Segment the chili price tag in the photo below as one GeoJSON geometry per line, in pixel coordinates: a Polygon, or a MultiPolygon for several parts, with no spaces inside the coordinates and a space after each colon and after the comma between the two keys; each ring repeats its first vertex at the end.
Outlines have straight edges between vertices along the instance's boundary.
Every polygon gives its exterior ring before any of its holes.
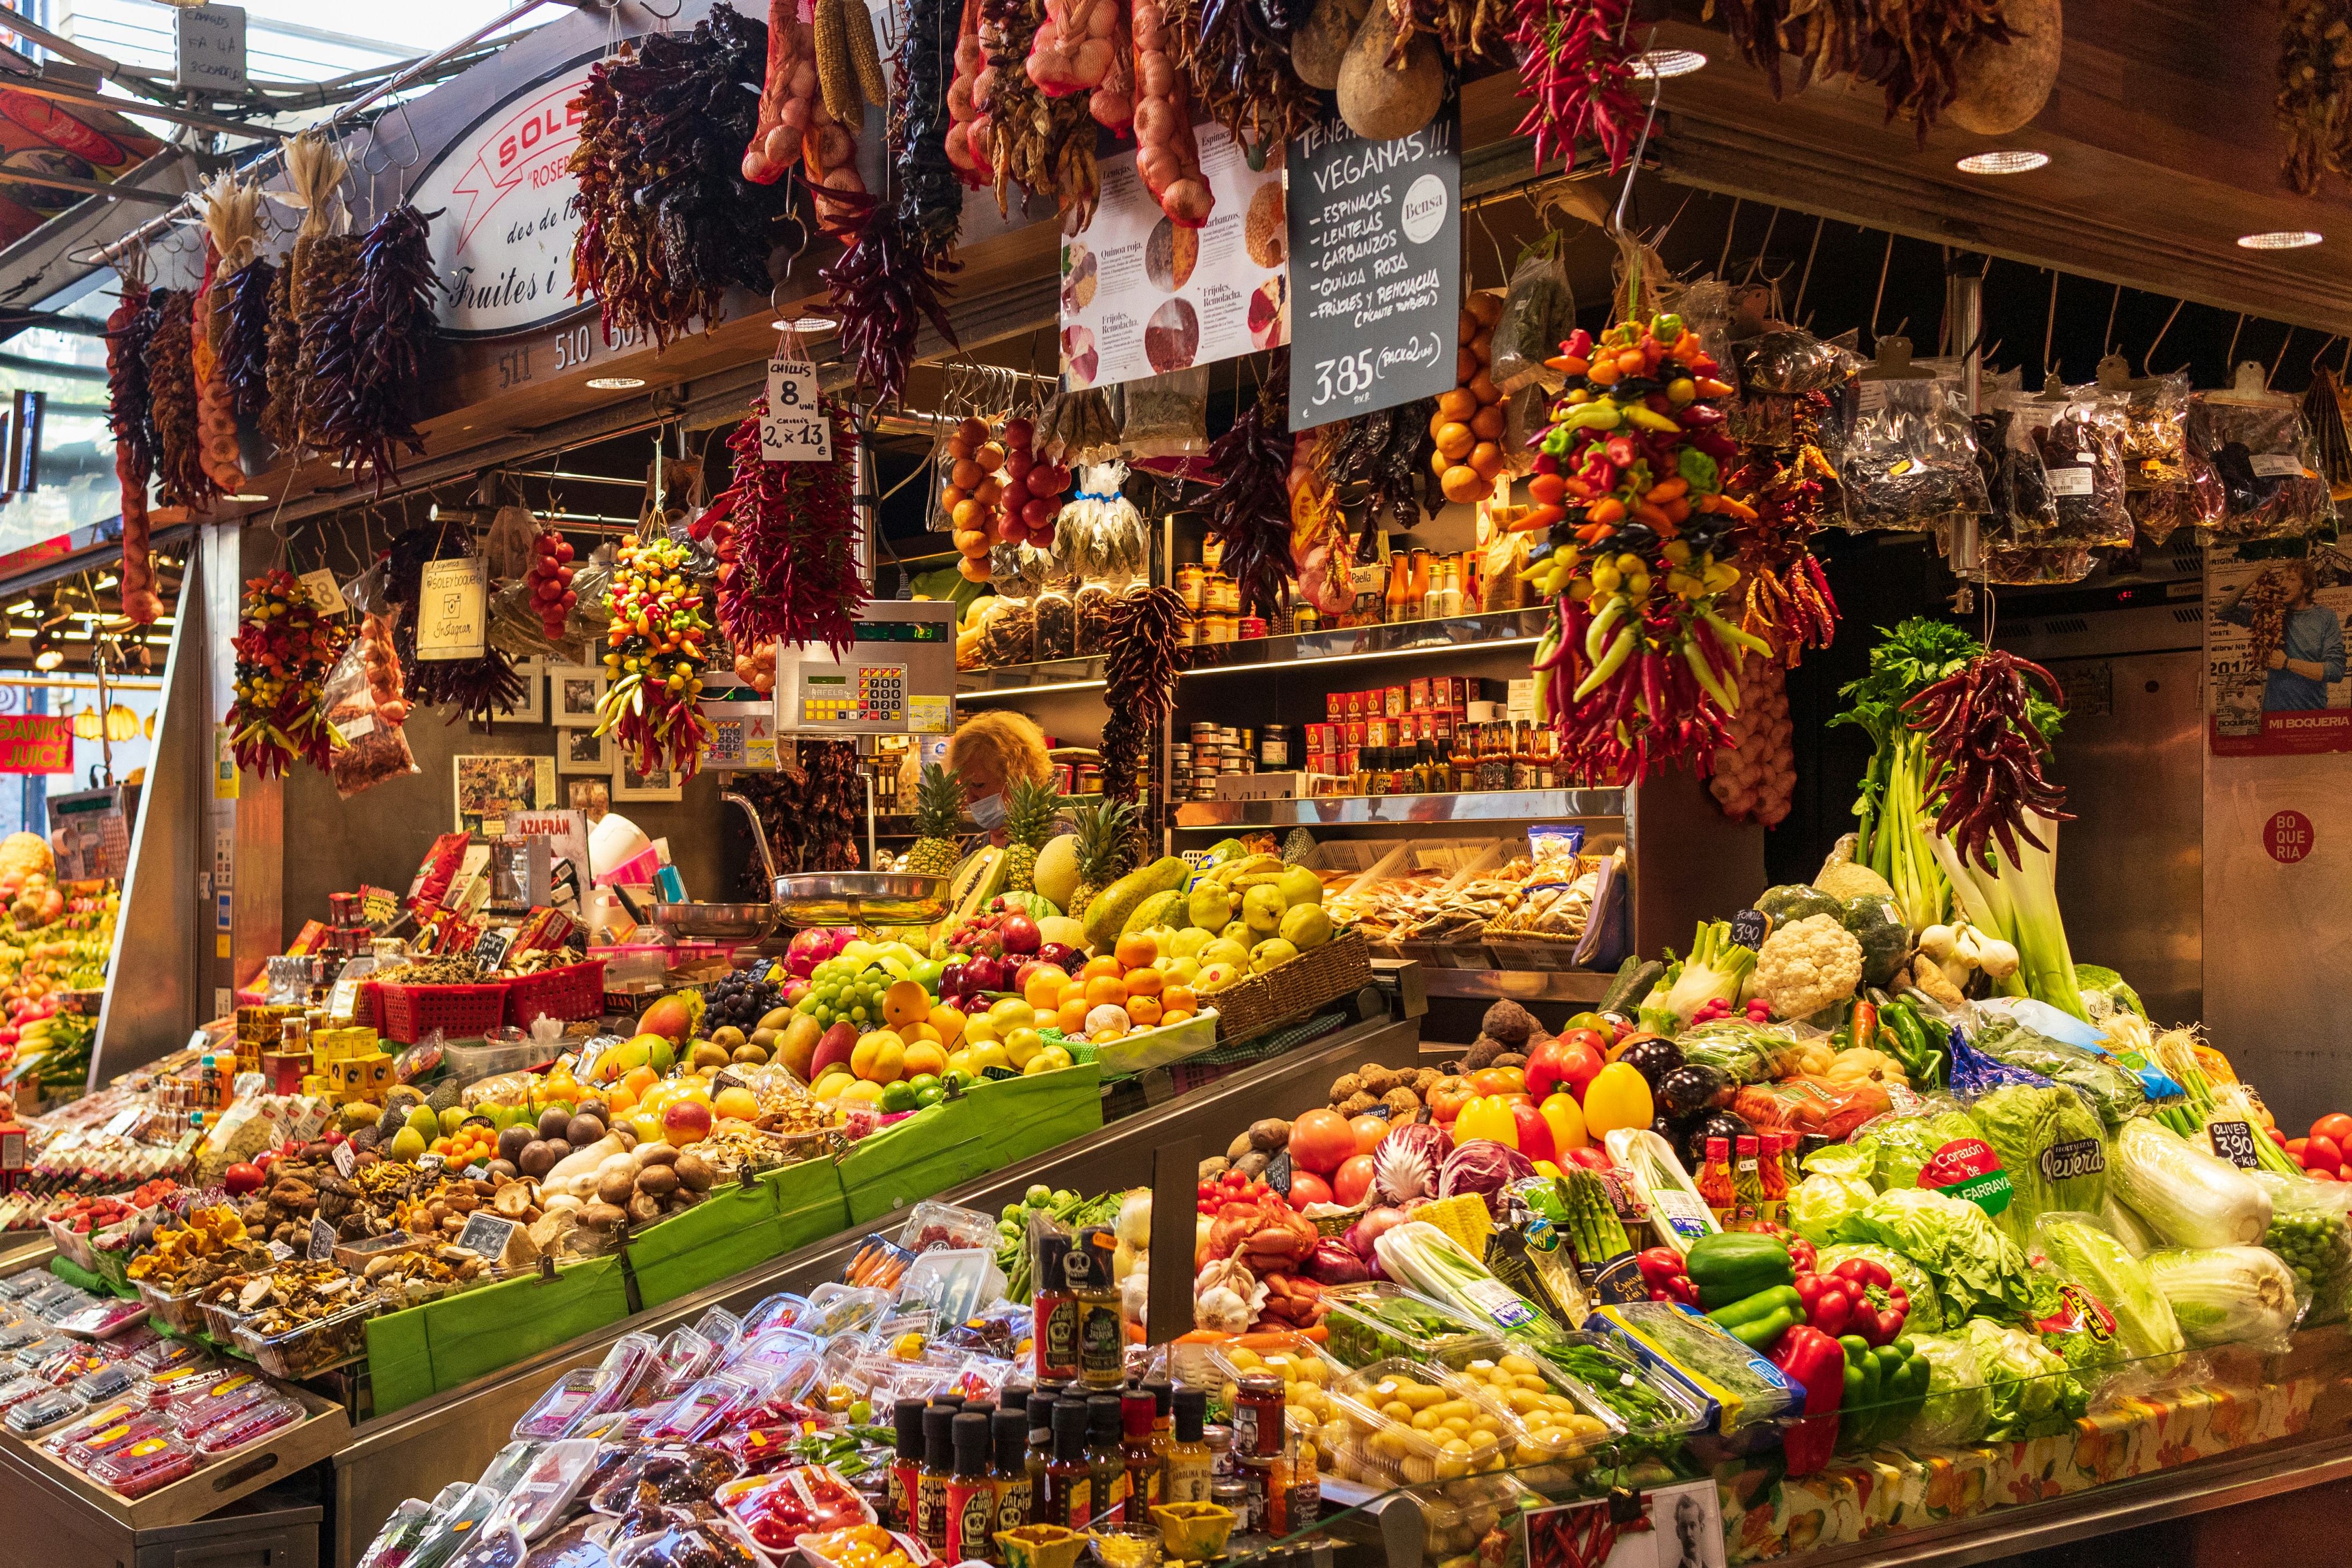
{"type": "Polygon", "coordinates": [[[806,358],[781,351],[768,361],[766,382],[766,408],[761,418],[761,456],[772,462],[824,462],[833,459],[830,423],[821,406],[814,366],[806,358]]]}

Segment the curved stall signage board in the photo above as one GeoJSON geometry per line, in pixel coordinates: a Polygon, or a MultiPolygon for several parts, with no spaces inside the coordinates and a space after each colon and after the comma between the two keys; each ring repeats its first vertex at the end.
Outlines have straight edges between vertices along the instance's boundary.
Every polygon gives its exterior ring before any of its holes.
{"type": "Polygon", "coordinates": [[[430,227],[436,272],[450,287],[437,307],[443,330],[457,337],[491,337],[526,330],[589,308],[570,294],[570,255],[581,224],[575,208],[576,184],[566,166],[579,141],[582,110],[572,102],[584,91],[595,57],[591,55],[491,109],[454,140],[412,185],[406,198],[424,213],[442,212],[430,227]]]}

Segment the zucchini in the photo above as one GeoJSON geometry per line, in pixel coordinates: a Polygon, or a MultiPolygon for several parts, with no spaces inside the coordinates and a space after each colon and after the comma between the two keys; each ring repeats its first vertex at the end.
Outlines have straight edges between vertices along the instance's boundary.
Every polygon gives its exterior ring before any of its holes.
{"type": "Polygon", "coordinates": [[[1595,1009],[1599,1011],[1632,1014],[1641,997],[1645,997],[1665,973],[1665,965],[1657,959],[1645,960],[1635,955],[1627,958],[1595,1009]]]}

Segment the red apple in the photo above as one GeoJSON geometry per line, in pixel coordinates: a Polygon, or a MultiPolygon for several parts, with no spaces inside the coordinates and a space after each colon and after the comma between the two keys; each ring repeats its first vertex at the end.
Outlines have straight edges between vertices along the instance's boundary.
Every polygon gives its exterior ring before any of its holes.
{"type": "Polygon", "coordinates": [[[665,1134],[671,1144],[682,1146],[709,1136],[712,1122],[712,1113],[709,1106],[695,1100],[680,1100],[672,1103],[664,1112],[663,1124],[665,1134]]]}
{"type": "Polygon", "coordinates": [[[1035,955],[1039,961],[1057,966],[1073,973],[1078,966],[1072,961],[1077,957],[1077,950],[1065,943],[1045,942],[1040,945],[1035,955]]]}
{"type": "Polygon", "coordinates": [[[998,929],[1004,949],[1012,954],[1034,954],[1039,948],[1042,938],[1035,922],[1025,913],[1009,915],[998,929]]]}

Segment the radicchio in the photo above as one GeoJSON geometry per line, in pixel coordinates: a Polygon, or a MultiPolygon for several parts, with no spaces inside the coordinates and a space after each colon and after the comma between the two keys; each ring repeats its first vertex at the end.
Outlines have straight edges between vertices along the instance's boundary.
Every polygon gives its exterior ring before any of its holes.
{"type": "Polygon", "coordinates": [[[1447,1159],[1447,1135],[1432,1124],[1413,1123],[1394,1127],[1383,1136],[1373,1151],[1375,1192],[1381,1203],[1401,1205],[1413,1198],[1437,1196],[1441,1163],[1447,1159]]]}
{"type": "Polygon", "coordinates": [[[1477,1192],[1493,1209],[1501,1192],[1510,1182],[1536,1175],[1532,1161],[1518,1151],[1496,1140],[1474,1139],[1461,1145],[1444,1158],[1439,1174],[1438,1197],[1444,1199],[1464,1192],[1477,1192]]]}
{"type": "Polygon", "coordinates": [[[1364,1261],[1348,1243],[1337,1239],[1326,1238],[1319,1241],[1313,1255],[1307,1262],[1304,1271],[1309,1278],[1327,1287],[1361,1282],[1370,1277],[1364,1261]]]}

